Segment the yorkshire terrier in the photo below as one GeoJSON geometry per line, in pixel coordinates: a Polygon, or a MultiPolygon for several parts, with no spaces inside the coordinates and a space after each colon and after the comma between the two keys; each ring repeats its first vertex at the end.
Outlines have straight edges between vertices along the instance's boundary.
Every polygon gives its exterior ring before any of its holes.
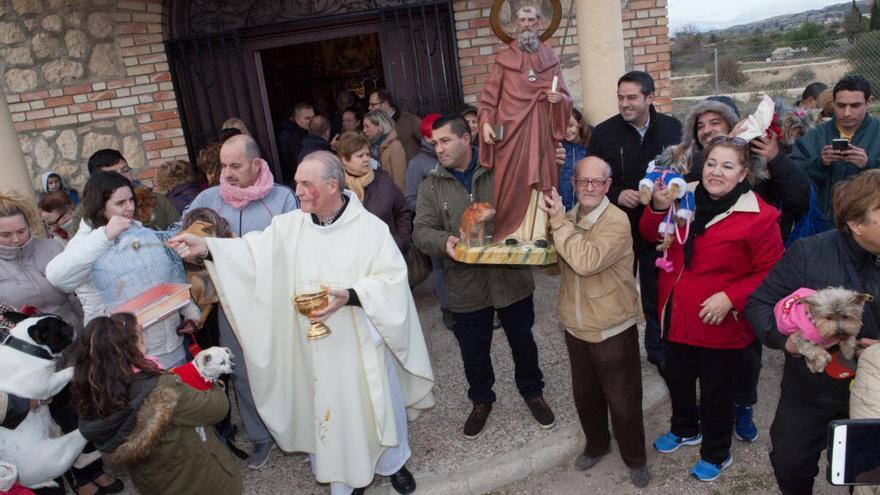
{"type": "Polygon", "coordinates": [[[862,318],[865,304],[873,299],[871,295],[857,292],[839,287],[830,287],[817,291],[803,287],[781,300],[775,305],[774,312],[778,330],[785,335],[795,334],[795,340],[799,353],[803,355],[811,372],[818,373],[823,371],[832,358],[828,348],[838,345],[844,358],[853,359],[856,346],[856,338],[862,326],[862,318]]]}

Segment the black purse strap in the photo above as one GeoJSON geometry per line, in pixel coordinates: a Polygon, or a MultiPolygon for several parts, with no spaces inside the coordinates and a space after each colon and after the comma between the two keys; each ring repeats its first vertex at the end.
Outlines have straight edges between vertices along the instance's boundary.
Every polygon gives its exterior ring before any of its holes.
{"type": "MultiPolygon", "coordinates": [[[[838,241],[840,245],[843,257],[843,261],[848,275],[855,290],[863,293],[867,293],[857,271],[854,266],[852,261],[848,254],[850,250],[847,244],[843,233],[838,232],[838,241]]],[[[868,306],[863,313],[863,325],[859,336],[866,338],[877,339],[880,334],[873,310],[868,306]]]]}

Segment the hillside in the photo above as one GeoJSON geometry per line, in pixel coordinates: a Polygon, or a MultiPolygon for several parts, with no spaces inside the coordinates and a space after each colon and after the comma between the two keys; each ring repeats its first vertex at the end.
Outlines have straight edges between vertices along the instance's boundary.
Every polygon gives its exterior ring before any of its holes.
{"type": "MultiPolygon", "coordinates": [[[[841,21],[851,7],[851,2],[845,2],[820,9],[815,9],[793,14],[781,15],[754,22],[738,25],[724,29],[705,31],[706,34],[714,34],[723,38],[736,37],[750,34],[756,31],[762,32],[773,31],[787,31],[798,27],[807,22],[813,22],[818,24],[825,25],[841,21]]],[[[870,13],[872,0],[857,0],[856,4],[864,15],[870,13]]]]}

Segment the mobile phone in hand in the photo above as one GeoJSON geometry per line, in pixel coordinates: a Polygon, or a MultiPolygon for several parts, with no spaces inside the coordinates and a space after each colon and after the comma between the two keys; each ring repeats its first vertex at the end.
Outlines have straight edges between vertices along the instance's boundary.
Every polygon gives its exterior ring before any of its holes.
{"type": "Polygon", "coordinates": [[[880,419],[850,419],[833,421],[829,423],[828,444],[828,458],[827,479],[833,485],[880,485],[880,419]]]}
{"type": "Polygon", "coordinates": [[[832,139],[832,147],[834,151],[839,152],[844,152],[848,150],[849,146],[849,140],[847,139],[837,138],[839,139],[832,139]]]}

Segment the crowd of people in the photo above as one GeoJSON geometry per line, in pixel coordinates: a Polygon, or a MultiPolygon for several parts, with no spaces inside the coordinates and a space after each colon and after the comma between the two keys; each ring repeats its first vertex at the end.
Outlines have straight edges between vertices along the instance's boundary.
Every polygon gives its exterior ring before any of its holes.
{"type": "MultiPolygon", "coordinates": [[[[473,203],[498,204],[495,175],[507,172],[482,166],[481,158],[498,139],[491,127],[479,127],[495,109],[466,107],[459,114],[416,116],[399,108],[388,91],[370,93],[368,112],[359,113],[349,92],[340,93],[333,115],[316,115],[314,105],[298,102],[277,129],[281,177],[276,177],[244,122],[231,117],[218,132],[218,141],[199,151],[197,162],[171,161],[159,167],[153,189],[137,181],[119,150],[99,150],[88,160],[89,180],[80,196],[54,172],[44,174],[38,203],[13,192],[0,193],[0,301],[16,312],[56,315],[73,328],[76,337],[68,353],[74,370],[71,385],[51,400],[53,417],[65,432],[78,428],[89,442],[67,480],[78,494],[117,493],[123,484],[104,473],[100,457],[127,466],[132,483],[143,493],[241,493],[242,477],[231,446],[236,428],[230,424],[228,393],[216,383],[197,391],[171,372],[196,356],[194,344],[230,348],[236,364],[229,378],[244,433],[253,445],[246,466],[263,469],[274,449],[308,452],[315,477],[337,495],[363,492],[376,474],[388,476],[398,493],[412,493],[417,483],[405,465],[410,457],[406,422],[433,405],[434,377],[411,292],[414,272],[430,273],[444,323],[458,341],[472,409],[461,425],[468,440],[482,435],[496,399],[490,349],[495,328],[502,327],[514,360],[516,386],[539,428],[554,428],[555,415],[545,396],[538,347],[532,333],[535,316],[533,271],[529,266],[466,264],[454,259],[461,217],[473,203]],[[151,268],[207,270],[217,295],[209,318],[195,300],[149,325],[127,312],[113,313],[106,280],[127,282],[133,267],[147,261],[151,268]],[[325,292],[327,304],[304,318],[291,303],[294,296],[325,292]],[[123,239],[168,251],[149,260],[141,247],[123,251],[123,239]],[[216,235],[199,236],[190,226],[213,217],[216,235]],[[306,335],[324,321],[333,333],[319,341],[306,335]]],[[[832,88],[812,83],[794,107],[779,101],[770,130],[748,140],[739,137],[747,125],[735,101],[721,95],[696,104],[683,122],[654,108],[655,86],[650,74],[634,71],[621,76],[617,86],[618,114],[592,126],[575,107],[544,158],[558,168],[559,185],[532,195],[549,223],[534,239],[553,241],[559,262],[543,270],[559,277],[558,314],[570,360],[573,400],[587,442],[574,467],[588,471],[611,450],[609,421],[634,486],[650,484],[644,423],[638,321],[644,317],[644,348],[669,388],[672,410],[668,431],[651,442],[662,455],[699,444],[699,456],[690,473],[702,482],[716,480],[733,461],[732,439],[753,443],[761,434],[753,421],[763,346],[786,353],[781,392],[770,433],[772,467],[782,493],[811,493],[830,420],[848,417],[851,380],[809,370],[796,336],[783,334],[777,326],[776,304],[797,290],[843,287],[868,295],[856,354],[880,340],[880,122],[867,111],[875,99],[869,82],[858,76],[845,76],[832,88]],[[694,204],[683,238],[670,219],[677,203],[660,181],[647,199],[640,195],[640,182],[666,149],[677,149],[694,204]]],[[[2,428],[13,429],[42,402],[0,392],[2,428]]],[[[545,99],[558,112],[564,102],[556,92],[545,99]]]]}

